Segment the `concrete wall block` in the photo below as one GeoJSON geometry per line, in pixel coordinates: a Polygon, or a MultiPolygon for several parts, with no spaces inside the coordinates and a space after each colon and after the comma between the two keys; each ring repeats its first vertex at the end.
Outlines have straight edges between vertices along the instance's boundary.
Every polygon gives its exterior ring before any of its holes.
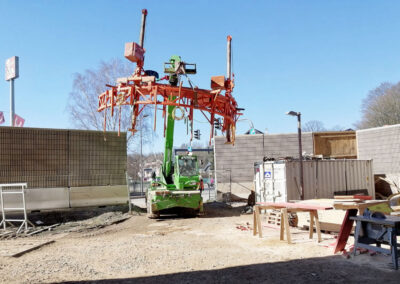
{"type": "Polygon", "coordinates": [[[356,132],[358,152],[359,154],[358,159],[373,159],[373,168],[374,174],[386,174],[397,170],[395,166],[400,164],[400,157],[394,153],[399,152],[400,132],[400,125],[376,128],[358,131],[356,132]]]}

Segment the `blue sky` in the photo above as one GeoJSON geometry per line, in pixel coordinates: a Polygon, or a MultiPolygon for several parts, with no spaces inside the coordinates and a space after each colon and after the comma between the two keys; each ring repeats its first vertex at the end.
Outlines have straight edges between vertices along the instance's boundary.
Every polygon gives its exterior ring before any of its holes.
{"type": "MultiPolygon", "coordinates": [[[[16,81],[16,113],[25,118],[27,127],[66,128],[73,127],[65,110],[74,73],[97,67],[100,61],[123,57],[124,42],[138,41],[142,7],[148,9],[145,45],[146,51],[145,68],[161,72],[163,64],[173,54],[180,54],[185,61],[197,63],[198,74],[191,78],[200,88],[209,88],[210,76],[226,74],[226,35],[233,35],[233,66],[236,79],[234,94],[240,106],[245,108],[244,117],[252,121],[257,129],[271,133],[296,132],[296,120],[284,114],[289,110],[301,111],[304,123],[309,120],[321,120],[327,128],[335,126],[352,127],[353,123],[360,119],[360,105],[368,91],[385,81],[396,82],[400,80],[400,39],[398,35],[400,2],[396,1],[174,1],[12,1],[0,0],[0,110],[5,112],[8,125],[9,97],[9,84],[4,79],[4,61],[14,55],[20,56],[20,77],[16,81]]],[[[175,146],[188,141],[180,123],[177,128],[175,146]]],[[[161,126],[154,146],[147,146],[147,151],[161,150],[162,141],[161,126]]],[[[208,140],[208,127],[199,123],[194,128],[201,128],[203,144],[208,140]]],[[[250,125],[244,121],[238,123],[238,134],[244,133],[250,125]]]]}

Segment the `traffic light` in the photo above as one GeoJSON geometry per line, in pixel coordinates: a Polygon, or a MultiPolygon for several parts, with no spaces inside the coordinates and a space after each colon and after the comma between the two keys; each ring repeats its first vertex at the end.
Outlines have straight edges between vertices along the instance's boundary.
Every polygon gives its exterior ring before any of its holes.
{"type": "Polygon", "coordinates": [[[222,124],[220,118],[216,119],[214,119],[214,128],[218,130],[221,130],[222,128],[222,124]]]}
{"type": "Polygon", "coordinates": [[[200,140],[200,134],[201,136],[200,131],[201,130],[195,130],[194,133],[194,138],[198,140],[200,140]]]}

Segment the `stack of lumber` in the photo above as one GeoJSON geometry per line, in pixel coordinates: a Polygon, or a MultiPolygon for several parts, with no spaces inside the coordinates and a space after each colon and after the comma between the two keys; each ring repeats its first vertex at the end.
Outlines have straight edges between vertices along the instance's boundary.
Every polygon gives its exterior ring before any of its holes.
{"type": "MultiPolygon", "coordinates": [[[[337,209],[345,209],[346,205],[352,205],[365,202],[366,200],[370,200],[373,198],[370,196],[354,195],[349,195],[345,196],[334,196],[334,199],[316,199],[300,201],[298,202],[309,204],[329,205],[337,209]],[[340,208],[342,204],[344,208],[340,208]]],[[[324,211],[320,210],[318,213],[320,222],[321,230],[327,232],[339,232],[340,228],[345,216],[346,212],[345,210],[330,210],[324,211]]],[[[310,223],[310,218],[308,213],[298,213],[298,227],[303,228],[308,228],[310,223]]]]}

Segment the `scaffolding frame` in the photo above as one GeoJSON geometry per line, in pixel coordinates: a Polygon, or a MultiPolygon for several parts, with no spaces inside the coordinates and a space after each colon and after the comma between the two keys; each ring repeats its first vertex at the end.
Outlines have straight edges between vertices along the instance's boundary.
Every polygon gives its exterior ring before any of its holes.
{"type": "Polygon", "coordinates": [[[25,196],[25,192],[27,187],[27,183],[14,183],[12,184],[0,184],[0,202],[1,206],[2,220],[0,223],[0,227],[2,226],[5,232],[8,224],[13,227],[15,226],[11,222],[17,222],[21,223],[17,230],[16,234],[19,234],[22,230],[26,233],[28,230],[28,223],[33,227],[35,227],[33,223],[28,220],[26,206],[25,196]],[[6,201],[4,198],[5,195],[21,195],[22,203],[21,207],[6,207],[6,201]],[[14,218],[8,219],[6,216],[6,212],[12,212],[14,213],[23,212],[23,219],[18,219],[14,218]]]}

